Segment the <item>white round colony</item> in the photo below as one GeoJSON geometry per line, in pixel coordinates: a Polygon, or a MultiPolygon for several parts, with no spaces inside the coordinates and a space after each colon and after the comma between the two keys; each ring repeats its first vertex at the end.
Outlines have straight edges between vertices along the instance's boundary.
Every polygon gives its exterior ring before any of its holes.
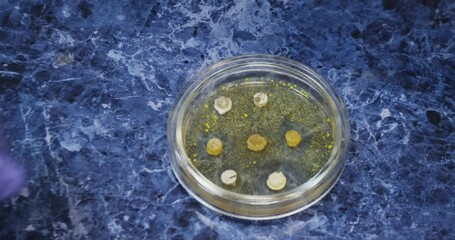
{"type": "Polygon", "coordinates": [[[259,107],[262,107],[266,105],[268,101],[268,96],[266,94],[262,92],[259,92],[254,95],[253,100],[254,104],[259,107]]]}
{"type": "Polygon", "coordinates": [[[237,177],[237,173],[233,170],[227,170],[222,173],[221,178],[222,182],[227,185],[235,185],[237,177]]]}
{"type": "Polygon", "coordinates": [[[274,173],[270,174],[267,180],[267,186],[272,190],[280,190],[284,188],[286,184],[287,181],[286,178],[282,172],[272,172],[274,173]]]}
{"type": "Polygon", "coordinates": [[[232,103],[231,99],[227,97],[222,96],[215,99],[214,103],[214,107],[218,112],[218,113],[222,115],[223,114],[229,111],[232,107],[232,103]]]}

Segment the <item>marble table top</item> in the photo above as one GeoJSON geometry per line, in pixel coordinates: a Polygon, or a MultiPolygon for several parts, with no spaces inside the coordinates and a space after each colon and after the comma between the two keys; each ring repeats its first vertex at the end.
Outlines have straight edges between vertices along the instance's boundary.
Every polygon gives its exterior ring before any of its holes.
{"type": "Polygon", "coordinates": [[[27,169],[28,182],[19,195],[0,201],[0,239],[455,239],[455,4],[449,0],[393,1],[335,1],[238,0],[234,1],[98,1],[2,0],[0,4],[0,125],[3,129],[2,138],[9,142],[8,155],[27,169]],[[250,53],[268,53],[287,57],[311,66],[328,79],[346,104],[350,116],[351,138],[346,168],[340,180],[328,195],[309,209],[290,217],[271,221],[244,221],[220,215],[202,206],[185,191],[173,175],[167,152],[166,123],[169,108],[185,81],[199,70],[227,57],[250,53]]]}

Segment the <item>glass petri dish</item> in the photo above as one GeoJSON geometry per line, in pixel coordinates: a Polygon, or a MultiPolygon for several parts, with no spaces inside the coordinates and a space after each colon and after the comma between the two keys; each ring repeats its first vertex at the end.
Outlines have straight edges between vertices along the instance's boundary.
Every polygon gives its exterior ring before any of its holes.
{"type": "Polygon", "coordinates": [[[169,116],[167,130],[171,165],[175,175],[184,188],[195,198],[204,205],[220,213],[238,218],[256,220],[274,219],[287,216],[306,209],[324,197],[336,183],[343,171],[345,164],[350,131],[346,111],[343,103],[335,91],[323,77],[307,66],[285,58],[272,55],[260,55],[256,54],[234,57],[221,61],[201,71],[191,78],[175,101],[169,116]]]}

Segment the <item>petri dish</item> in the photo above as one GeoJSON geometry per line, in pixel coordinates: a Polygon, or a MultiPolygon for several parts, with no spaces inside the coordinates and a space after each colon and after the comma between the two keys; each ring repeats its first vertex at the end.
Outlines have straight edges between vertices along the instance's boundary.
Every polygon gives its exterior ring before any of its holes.
{"type": "Polygon", "coordinates": [[[345,166],[350,129],[345,106],[332,86],[318,73],[305,65],[279,56],[258,54],[231,57],[204,69],[191,78],[176,99],[169,115],[167,128],[170,162],[175,175],[184,188],[195,198],[204,205],[220,213],[238,218],[256,220],[274,219],[291,215],[309,207],[326,195],[339,179],[345,166]]]}

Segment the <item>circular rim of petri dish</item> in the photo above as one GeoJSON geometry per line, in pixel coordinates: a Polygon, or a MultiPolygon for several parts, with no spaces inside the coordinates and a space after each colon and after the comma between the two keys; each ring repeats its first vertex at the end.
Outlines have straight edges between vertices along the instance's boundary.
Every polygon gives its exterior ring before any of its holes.
{"type": "Polygon", "coordinates": [[[208,208],[229,216],[243,219],[256,220],[262,220],[275,219],[291,215],[306,209],[324,197],[340,178],[345,166],[350,131],[348,118],[344,104],[332,86],[320,75],[309,67],[296,61],[274,55],[260,54],[252,54],[233,57],[223,60],[202,70],[192,77],[177,97],[170,111],[167,126],[170,162],[175,175],[187,192],[208,208]],[[331,123],[334,136],[334,142],[331,155],[320,171],[308,181],[297,187],[283,192],[273,193],[269,195],[251,195],[236,193],[223,188],[213,183],[205,177],[191,164],[184,148],[184,123],[185,115],[192,102],[201,92],[214,89],[217,82],[221,81],[240,72],[247,73],[249,71],[253,72],[278,73],[283,74],[316,90],[326,102],[325,103],[333,117],[331,123]]]}

